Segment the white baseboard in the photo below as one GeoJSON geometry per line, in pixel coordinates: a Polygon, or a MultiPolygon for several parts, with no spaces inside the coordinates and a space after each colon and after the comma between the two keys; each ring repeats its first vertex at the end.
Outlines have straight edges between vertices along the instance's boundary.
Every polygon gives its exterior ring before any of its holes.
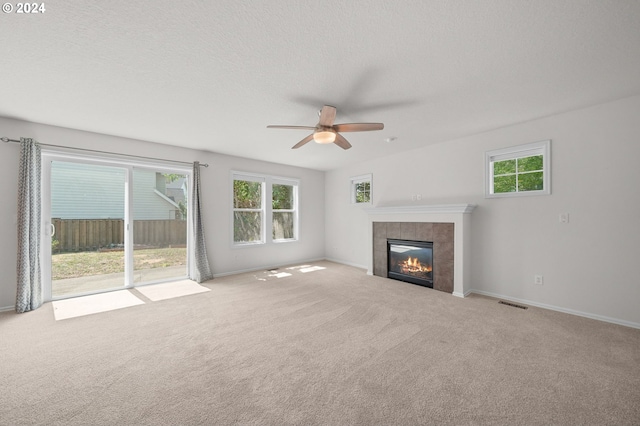
{"type": "Polygon", "coordinates": [[[330,258],[325,258],[324,260],[345,265],[354,267],[359,269],[363,269],[366,271],[368,275],[373,275],[368,272],[368,268],[365,266],[349,262],[343,261],[338,259],[330,258]]]}
{"type": "MultiPolygon", "coordinates": [[[[456,292],[451,294],[456,297],[464,298],[472,294],[477,294],[503,300],[536,307],[565,313],[633,328],[640,329],[640,323],[633,322],[624,320],[575,310],[552,305],[545,304],[523,299],[516,298],[486,291],[472,289],[464,293],[456,292]]],[[[310,263],[324,260],[357,268],[362,269],[367,272],[368,275],[372,275],[365,266],[332,258],[314,258],[316,259],[303,260],[295,262],[288,262],[284,264],[274,265],[272,264],[253,268],[214,274],[214,278],[249,272],[252,272],[287,266],[297,263],[310,263]]],[[[13,307],[7,307],[5,308],[0,308],[0,311],[13,309],[13,307]]]]}
{"type": "Polygon", "coordinates": [[[16,308],[13,306],[6,306],[4,307],[0,307],[0,312],[4,312],[13,310],[16,308]]]}
{"type": "Polygon", "coordinates": [[[258,267],[251,268],[220,273],[214,274],[214,278],[227,276],[251,272],[273,269],[286,266],[290,266],[294,264],[299,264],[315,262],[326,260],[325,258],[316,258],[314,259],[302,260],[294,262],[289,262],[282,264],[271,264],[258,267]]]}
{"type": "Polygon", "coordinates": [[[574,315],[588,318],[633,328],[640,329],[640,323],[637,323],[620,319],[584,312],[536,302],[524,299],[515,298],[481,290],[472,290],[468,293],[473,293],[494,298],[531,306],[542,308],[574,315]]]}

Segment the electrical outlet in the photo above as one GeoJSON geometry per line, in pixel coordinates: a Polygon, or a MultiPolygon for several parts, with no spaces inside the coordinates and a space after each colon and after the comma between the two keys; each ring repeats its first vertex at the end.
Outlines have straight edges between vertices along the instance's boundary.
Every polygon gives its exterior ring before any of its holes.
{"type": "Polygon", "coordinates": [[[418,201],[422,199],[422,198],[421,194],[417,194],[416,197],[418,201]]]}
{"type": "Polygon", "coordinates": [[[537,285],[543,285],[543,276],[541,275],[535,275],[534,278],[534,284],[537,285]]]}
{"type": "Polygon", "coordinates": [[[416,195],[412,195],[411,197],[412,201],[413,201],[415,202],[417,198],[417,197],[416,195]]]}
{"type": "Polygon", "coordinates": [[[569,213],[561,213],[559,216],[559,222],[562,223],[569,223],[569,213]]]}

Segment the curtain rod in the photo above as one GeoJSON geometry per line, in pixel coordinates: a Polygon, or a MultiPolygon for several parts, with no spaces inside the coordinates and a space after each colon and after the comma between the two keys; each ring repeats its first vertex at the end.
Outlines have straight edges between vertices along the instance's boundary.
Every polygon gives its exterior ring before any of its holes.
{"type": "MultiPolygon", "coordinates": [[[[79,148],[62,146],[58,145],[38,143],[42,146],[61,148],[98,153],[114,155],[152,160],[164,161],[183,164],[192,164],[192,163],[181,161],[169,160],[158,158],[140,156],[136,155],[126,154],[122,154],[105,151],[95,150],[83,148],[79,148]]],[[[20,140],[11,139],[3,136],[0,140],[6,143],[20,143],[20,140]]],[[[206,163],[198,165],[205,167],[209,167],[210,166],[206,163]]]]}

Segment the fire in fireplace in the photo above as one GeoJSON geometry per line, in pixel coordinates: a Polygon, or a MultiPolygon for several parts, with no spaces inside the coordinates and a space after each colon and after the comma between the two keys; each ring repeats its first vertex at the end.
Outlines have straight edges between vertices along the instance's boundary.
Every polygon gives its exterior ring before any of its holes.
{"type": "Polygon", "coordinates": [[[388,277],[399,280],[428,287],[433,289],[433,242],[387,239],[387,246],[388,277]]]}

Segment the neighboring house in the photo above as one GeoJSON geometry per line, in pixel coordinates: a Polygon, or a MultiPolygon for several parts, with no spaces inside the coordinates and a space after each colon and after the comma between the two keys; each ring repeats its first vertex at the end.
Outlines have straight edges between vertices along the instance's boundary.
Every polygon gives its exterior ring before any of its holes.
{"type": "Polygon", "coordinates": [[[166,190],[165,193],[170,199],[176,203],[182,203],[186,204],[187,200],[186,194],[187,194],[186,178],[182,177],[170,182],[165,183],[166,190]]]}
{"type": "MultiPolygon", "coordinates": [[[[62,162],[53,162],[51,170],[51,217],[65,219],[124,219],[124,202],[125,174],[123,170],[111,167],[62,162]]],[[[167,194],[165,175],[149,170],[135,169],[133,186],[134,196],[134,220],[182,219],[181,210],[176,200],[182,187],[186,188],[183,177],[180,188],[171,187],[171,195],[167,194]]],[[[181,198],[185,200],[184,190],[181,198]]]]}

